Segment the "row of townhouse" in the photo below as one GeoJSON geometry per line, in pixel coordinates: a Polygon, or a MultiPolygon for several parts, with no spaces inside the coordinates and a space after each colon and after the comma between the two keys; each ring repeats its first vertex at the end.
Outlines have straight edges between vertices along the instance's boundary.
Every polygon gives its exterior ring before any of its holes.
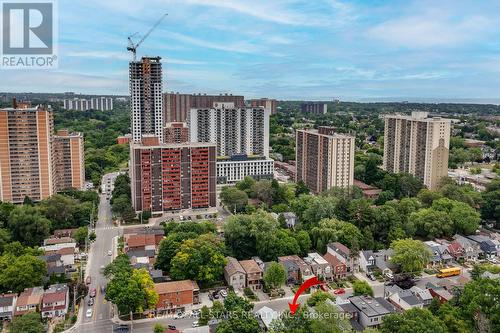
{"type": "Polygon", "coordinates": [[[68,312],[69,302],[69,287],[65,284],[53,284],[46,290],[41,287],[26,288],[25,290],[18,295],[14,293],[0,294],[0,320],[11,320],[15,316],[20,316],[30,312],[40,312],[43,319],[44,318],[64,317],[68,312]]]}
{"type": "Polygon", "coordinates": [[[60,236],[55,234],[44,240],[44,245],[39,249],[43,250],[44,254],[38,257],[46,263],[47,271],[47,275],[46,279],[48,279],[52,276],[65,276],[69,278],[71,277],[71,273],[75,271],[75,262],[80,256],[78,245],[75,239],[71,237],[71,231],[60,236]]]}

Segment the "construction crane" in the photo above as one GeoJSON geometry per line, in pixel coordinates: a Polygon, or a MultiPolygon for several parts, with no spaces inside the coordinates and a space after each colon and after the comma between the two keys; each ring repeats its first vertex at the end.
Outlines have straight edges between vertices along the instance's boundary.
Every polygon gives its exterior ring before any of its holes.
{"type": "Polygon", "coordinates": [[[131,51],[133,55],[133,61],[136,61],[136,53],[137,49],[142,43],[151,33],[163,20],[168,14],[167,13],[163,14],[160,18],[149,30],[137,43],[134,43],[132,39],[137,33],[133,34],[128,37],[128,42],[127,51],[131,51]]]}

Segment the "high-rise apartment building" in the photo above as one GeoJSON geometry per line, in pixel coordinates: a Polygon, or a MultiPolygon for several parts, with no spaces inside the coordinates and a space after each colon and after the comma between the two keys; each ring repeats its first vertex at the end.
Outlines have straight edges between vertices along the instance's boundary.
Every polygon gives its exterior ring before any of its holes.
{"type": "Polygon", "coordinates": [[[304,113],[319,114],[317,115],[326,114],[327,112],[327,105],[326,103],[318,102],[306,102],[301,104],[301,112],[304,113]]]}
{"type": "Polygon", "coordinates": [[[189,129],[186,125],[186,123],[178,122],[172,123],[167,123],[164,128],[164,143],[182,143],[189,142],[189,129]]]}
{"type": "Polygon", "coordinates": [[[277,110],[277,102],[275,99],[261,98],[259,99],[254,99],[248,100],[249,105],[252,107],[262,107],[270,110],[270,114],[276,114],[277,110]]]}
{"type": "Polygon", "coordinates": [[[320,193],[332,187],[337,187],[346,188],[353,185],[354,175],[354,167],[355,137],[343,134],[322,134],[315,130],[298,130],[296,133],[296,166],[297,170],[296,179],[297,182],[302,180],[311,191],[315,193],[320,193]]]}
{"type": "Polygon", "coordinates": [[[137,212],[148,211],[155,215],[161,214],[165,211],[195,208],[216,207],[216,148],[215,144],[206,143],[160,144],[158,138],[153,136],[144,136],[141,144],[131,144],[131,159],[130,163],[132,204],[137,212]]]}
{"type": "Polygon", "coordinates": [[[217,156],[229,156],[244,154],[251,156],[269,156],[269,111],[262,108],[238,108],[232,103],[214,103],[214,107],[199,109],[190,109],[187,120],[189,129],[191,142],[209,142],[217,144],[217,156]]]}
{"type": "Polygon", "coordinates": [[[0,201],[16,203],[22,203],[26,195],[35,201],[46,199],[55,192],[53,179],[54,175],[52,143],[53,123],[53,117],[50,109],[40,106],[29,108],[18,108],[14,101],[14,107],[0,109],[0,201]]]}
{"type": "Polygon", "coordinates": [[[429,118],[427,112],[412,112],[411,116],[399,115],[385,115],[384,149],[383,170],[397,173],[401,172],[410,173],[418,178],[430,189],[435,189],[438,184],[440,179],[447,176],[448,169],[449,147],[451,124],[450,120],[439,117],[429,118]]]}
{"type": "Polygon", "coordinates": [[[72,188],[82,190],[85,186],[84,150],[84,141],[83,134],[79,132],[73,132],[71,133],[67,130],[60,130],[53,136],[54,154],[54,163],[55,167],[54,171],[55,186],[58,191],[72,188]]]}
{"type": "Polygon", "coordinates": [[[164,94],[164,118],[165,122],[185,122],[187,117],[188,111],[192,108],[212,108],[215,102],[230,103],[234,103],[235,107],[240,108],[245,106],[244,100],[244,96],[241,96],[229,94],[211,95],[203,94],[182,94],[171,92],[164,94]]]}
{"type": "Polygon", "coordinates": [[[92,110],[109,111],[113,109],[113,99],[109,97],[95,97],[97,98],[85,99],[80,98],[68,99],[63,99],[63,109],[82,111],[86,111],[92,109],[92,110]]]}
{"type": "Polygon", "coordinates": [[[162,86],[162,66],[160,61],[161,57],[143,57],[138,61],[133,61],[129,63],[129,70],[130,90],[131,98],[130,102],[131,106],[131,122],[132,140],[136,143],[140,143],[143,135],[154,135],[159,138],[160,143],[163,141],[163,109],[162,86]]]}

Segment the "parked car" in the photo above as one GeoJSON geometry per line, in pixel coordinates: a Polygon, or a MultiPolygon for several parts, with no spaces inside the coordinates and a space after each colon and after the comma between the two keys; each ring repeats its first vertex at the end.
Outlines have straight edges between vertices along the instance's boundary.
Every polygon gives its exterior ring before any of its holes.
{"type": "Polygon", "coordinates": [[[219,297],[220,297],[218,292],[216,291],[212,293],[213,298],[215,299],[219,299],[219,297]]]}
{"type": "Polygon", "coordinates": [[[93,314],[93,312],[92,308],[88,308],[86,312],[86,316],[87,318],[91,318],[93,314]]]}
{"type": "Polygon", "coordinates": [[[126,333],[130,332],[130,329],[128,325],[116,325],[115,327],[114,325],[113,332],[116,333],[126,333]]]}
{"type": "Polygon", "coordinates": [[[219,290],[221,291],[219,292],[221,296],[225,298],[225,296],[226,298],[228,294],[226,290],[225,289],[221,289],[223,290],[219,290]]]}
{"type": "Polygon", "coordinates": [[[110,249],[108,252],[108,256],[112,256],[112,252],[110,249]]]}
{"type": "Polygon", "coordinates": [[[94,298],[89,298],[88,302],[88,306],[93,306],[94,304],[94,298]]]}
{"type": "Polygon", "coordinates": [[[192,323],[192,327],[195,328],[200,326],[198,321],[195,321],[192,323]]]}
{"type": "Polygon", "coordinates": [[[201,313],[201,310],[197,309],[193,310],[192,309],[191,315],[194,317],[199,317],[201,313]]]}
{"type": "Polygon", "coordinates": [[[370,280],[375,281],[376,279],[372,273],[366,273],[366,275],[370,280]]]}
{"type": "Polygon", "coordinates": [[[166,327],[170,330],[176,330],[176,326],[174,325],[169,325],[166,327]]]}
{"type": "Polygon", "coordinates": [[[345,293],[345,289],[343,288],[339,288],[335,290],[332,292],[336,295],[346,294],[345,293]]]}
{"type": "Polygon", "coordinates": [[[96,289],[94,288],[90,290],[89,295],[91,298],[95,297],[96,295],[96,289]]]}
{"type": "Polygon", "coordinates": [[[173,319],[180,319],[185,318],[186,314],[183,312],[178,312],[175,314],[173,319]]]}
{"type": "Polygon", "coordinates": [[[88,285],[92,284],[91,283],[91,276],[87,276],[85,284],[86,283],[88,285]]]}
{"type": "Polygon", "coordinates": [[[324,292],[325,290],[325,292],[329,290],[328,286],[325,284],[321,284],[320,287],[324,292]]]}

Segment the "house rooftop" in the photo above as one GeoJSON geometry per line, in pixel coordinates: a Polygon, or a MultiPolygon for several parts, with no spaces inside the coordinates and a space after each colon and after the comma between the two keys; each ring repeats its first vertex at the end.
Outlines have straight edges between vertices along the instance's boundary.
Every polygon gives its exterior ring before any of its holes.
{"type": "Polygon", "coordinates": [[[255,260],[249,259],[251,260],[246,260],[240,261],[240,264],[244,270],[247,274],[256,273],[261,273],[262,271],[262,270],[259,266],[255,260]]]}
{"type": "Polygon", "coordinates": [[[350,300],[353,305],[360,311],[364,313],[368,317],[374,317],[389,314],[395,312],[395,307],[382,298],[373,298],[369,296],[353,296],[350,300]]]}
{"type": "Polygon", "coordinates": [[[232,275],[238,272],[245,274],[245,270],[244,269],[238,260],[232,257],[227,257],[228,262],[226,266],[225,267],[226,272],[230,275],[232,275]]]}
{"type": "Polygon", "coordinates": [[[159,294],[173,293],[181,291],[191,291],[189,290],[195,291],[199,290],[199,288],[196,282],[191,280],[182,280],[180,281],[173,281],[169,282],[155,283],[155,291],[159,294]]]}

